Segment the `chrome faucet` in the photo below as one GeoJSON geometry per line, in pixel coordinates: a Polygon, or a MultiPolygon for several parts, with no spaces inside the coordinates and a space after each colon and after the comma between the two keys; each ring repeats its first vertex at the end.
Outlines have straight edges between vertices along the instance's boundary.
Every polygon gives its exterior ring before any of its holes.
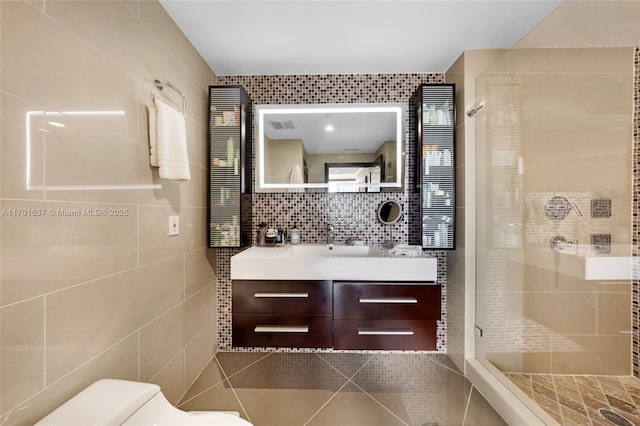
{"type": "Polygon", "coordinates": [[[334,232],[334,228],[332,224],[328,223],[327,226],[327,243],[329,250],[333,250],[334,232]]]}

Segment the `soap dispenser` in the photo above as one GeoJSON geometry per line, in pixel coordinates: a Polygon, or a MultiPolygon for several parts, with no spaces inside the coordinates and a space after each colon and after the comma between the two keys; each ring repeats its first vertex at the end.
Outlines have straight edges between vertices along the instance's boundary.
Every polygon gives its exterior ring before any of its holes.
{"type": "Polygon", "coordinates": [[[290,240],[291,244],[299,244],[300,242],[300,233],[295,224],[294,223],[294,227],[290,230],[290,240]]]}

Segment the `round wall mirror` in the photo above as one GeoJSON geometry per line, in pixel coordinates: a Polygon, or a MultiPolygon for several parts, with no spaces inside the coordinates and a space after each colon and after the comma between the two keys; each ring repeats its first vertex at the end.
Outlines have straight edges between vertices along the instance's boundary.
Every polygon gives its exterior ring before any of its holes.
{"type": "Polygon", "coordinates": [[[388,200],[382,203],[381,203],[378,209],[378,218],[380,222],[386,225],[393,225],[400,221],[403,215],[403,210],[402,206],[398,201],[394,200],[388,200]]]}

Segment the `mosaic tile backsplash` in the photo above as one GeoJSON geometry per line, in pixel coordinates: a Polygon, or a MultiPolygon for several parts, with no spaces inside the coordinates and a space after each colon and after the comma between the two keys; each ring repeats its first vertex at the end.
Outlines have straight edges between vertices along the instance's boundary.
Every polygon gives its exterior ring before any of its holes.
{"type": "MultiPolygon", "coordinates": [[[[405,211],[413,205],[409,189],[413,183],[414,169],[414,155],[407,155],[405,173],[406,180],[405,192],[367,193],[253,193],[252,220],[254,225],[261,222],[287,230],[297,226],[301,234],[301,244],[321,244],[326,242],[326,227],[329,222],[334,226],[335,240],[338,244],[353,236],[358,236],[370,244],[382,243],[389,235],[389,229],[378,222],[376,218],[377,207],[385,200],[394,199],[403,204],[405,211]]],[[[238,84],[244,86],[254,105],[263,104],[371,103],[384,102],[400,102],[407,105],[405,112],[406,131],[405,136],[407,153],[414,153],[415,141],[409,139],[408,132],[411,119],[408,109],[409,98],[421,83],[444,83],[444,74],[430,73],[409,74],[312,75],[224,76],[219,76],[218,84],[238,84]]],[[[218,293],[217,297],[219,345],[221,350],[231,350],[231,300],[230,257],[239,252],[239,249],[218,249],[217,254],[218,293]]],[[[437,352],[446,352],[446,258],[443,251],[431,252],[438,257],[438,281],[442,289],[442,318],[438,325],[437,352]]],[[[393,228],[393,241],[397,243],[408,243],[410,232],[420,232],[408,229],[406,214],[404,219],[393,228]]],[[[259,351],[267,348],[253,348],[246,350],[259,351]]]]}

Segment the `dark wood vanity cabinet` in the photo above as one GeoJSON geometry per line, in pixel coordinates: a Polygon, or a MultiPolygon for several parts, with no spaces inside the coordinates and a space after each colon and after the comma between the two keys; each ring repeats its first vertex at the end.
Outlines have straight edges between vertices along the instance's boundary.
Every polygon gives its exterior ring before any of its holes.
{"type": "Polygon", "coordinates": [[[386,349],[409,350],[436,350],[437,320],[441,318],[440,286],[426,283],[334,282],[334,324],[334,349],[386,349]]]}
{"type": "Polygon", "coordinates": [[[434,283],[414,282],[353,282],[270,280],[234,280],[232,290],[232,344],[236,347],[280,347],[391,350],[435,350],[437,322],[441,317],[440,286],[434,283]]]}
{"type": "Polygon", "coordinates": [[[232,290],[232,344],[236,347],[274,347],[327,348],[332,347],[332,281],[248,280],[234,280],[232,290]]]}

